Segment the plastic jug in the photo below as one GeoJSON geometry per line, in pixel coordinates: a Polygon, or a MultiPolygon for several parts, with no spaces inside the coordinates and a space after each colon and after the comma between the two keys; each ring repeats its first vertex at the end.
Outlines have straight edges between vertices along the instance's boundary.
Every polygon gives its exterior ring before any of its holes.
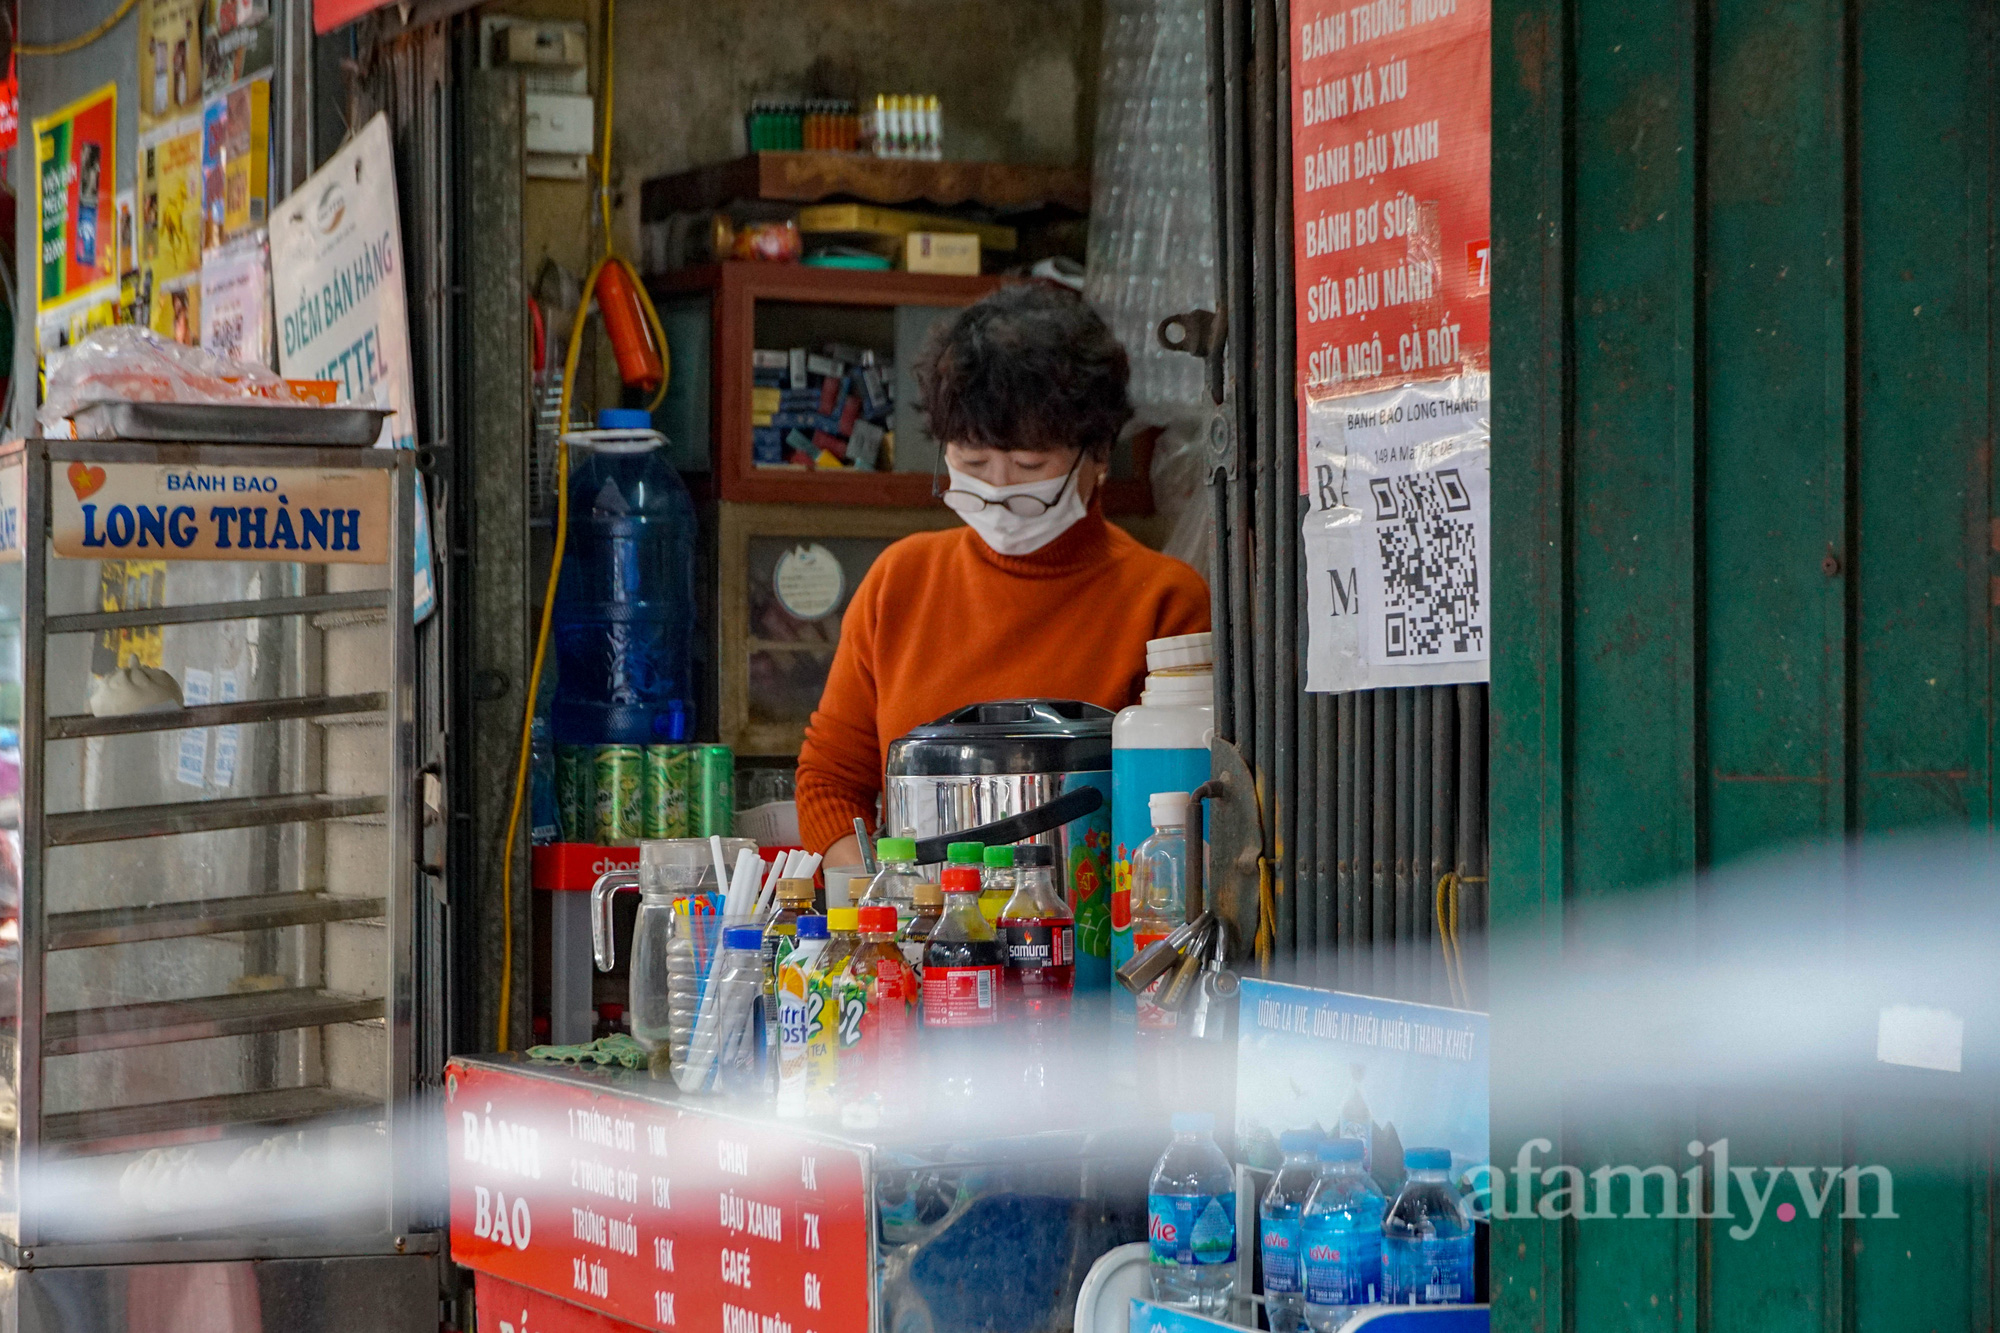
{"type": "MultiPolygon", "coordinates": [[[[705,839],[672,839],[641,842],[639,870],[609,872],[598,877],[592,887],[592,942],[598,970],[609,971],[616,965],[611,896],[620,890],[637,889],[642,897],[632,939],[627,1012],[632,1036],[650,1052],[669,1051],[676,1062],[685,1058],[697,1018],[706,961],[713,961],[717,921],[711,916],[706,936],[696,938],[701,920],[676,907],[697,895],[712,894],[717,887],[712,850],[705,839]]],[[[740,850],[757,846],[749,839],[723,839],[725,864],[733,864],[740,850]]]]}
{"type": "Polygon", "coordinates": [[[555,742],[564,745],[686,742],[694,732],[693,674],[690,647],[695,637],[696,515],[688,492],[661,450],[666,438],[652,430],[646,412],[629,409],[600,410],[597,430],[570,434],[569,528],[553,623],[559,683],[551,714],[555,742]]]}
{"type": "MultiPolygon", "coordinates": [[[[1153,831],[1148,798],[1162,791],[1192,792],[1208,780],[1214,720],[1211,634],[1205,632],[1147,642],[1148,674],[1139,705],[1122,710],[1113,721],[1111,846],[1113,851],[1112,958],[1114,969],[1129,961],[1135,951],[1131,921],[1141,905],[1132,895],[1132,857],[1153,831]]],[[[1129,1015],[1133,1001],[1121,989],[1114,998],[1120,1013],[1129,1015]]]]}

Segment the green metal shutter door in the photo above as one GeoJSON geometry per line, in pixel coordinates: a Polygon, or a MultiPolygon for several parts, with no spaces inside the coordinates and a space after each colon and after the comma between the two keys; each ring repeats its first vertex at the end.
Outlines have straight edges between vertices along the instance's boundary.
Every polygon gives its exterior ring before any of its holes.
{"type": "MultiPolygon", "coordinates": [[[[1796,839],[1942,824],[1991,824],[1991,278],[1992,14],[1969,3],[1628,5],[1607,0],[1499,0],[1494,19],[1496,657],[1493,701],[1492,916],[1522,952],[1557,951],[1564,905],[1633,891],[1796,839]]],[[[1731,1143],[1735,1159],[1774,1164],[1910,1160],[1912,1146],[1948,1144],[1961,1170],[1897,1173],[1898,1221],[1796,1221],[1740,1243],[1688,1221],[1499,1224],[1493,1252],[1497,1325],[1510,1329],[1948,1329],[1991,1326],[1990,1119],[1959,1106],[1854,1100],[1788,1108],[1788,1133],[1731,1143]]],[[[1573,1127],[1565,1160],[1687,1163],[1685,1144],[1736,1124],[1729,1098],[1691,1091],[1677,1105],[1635,1104],[1615,1129],[1573,1127]]],[[[1504,998],[1495,1012],[1496,1165],[1563,1120],[1555,1093],[1509,1086],[1504,998]]],[[[1830,893],[1827,922],[1838,927],[1846,908],[1830,893]]],[[[1685,889],[1689,930],[1704,913],[1685,889]]]]}

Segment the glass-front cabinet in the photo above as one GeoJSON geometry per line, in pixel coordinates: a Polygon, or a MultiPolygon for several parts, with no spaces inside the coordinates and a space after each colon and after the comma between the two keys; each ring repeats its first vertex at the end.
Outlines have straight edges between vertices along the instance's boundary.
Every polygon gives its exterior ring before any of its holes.
{"type": "Polygon", "coordinates": [[[10,1265],[395,1252],[403,1246],[417,1173],[404,1158],[413,1075],[411,1029],[415,902],[411,454],[392,451],[27,440],[0,457],[0,1019],[6,1074],[0,1254],[10,1265]]]}

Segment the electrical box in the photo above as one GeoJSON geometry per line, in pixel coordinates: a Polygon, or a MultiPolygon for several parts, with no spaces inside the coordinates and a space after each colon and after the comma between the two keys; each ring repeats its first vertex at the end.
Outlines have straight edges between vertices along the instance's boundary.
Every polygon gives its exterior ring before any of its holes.
{"type": "Polygon", "coordinates": [[[587,156],[593,150],[594,102],[592,97],[531,91],[525,94],[525,150],[531,155],[587,156]]]}

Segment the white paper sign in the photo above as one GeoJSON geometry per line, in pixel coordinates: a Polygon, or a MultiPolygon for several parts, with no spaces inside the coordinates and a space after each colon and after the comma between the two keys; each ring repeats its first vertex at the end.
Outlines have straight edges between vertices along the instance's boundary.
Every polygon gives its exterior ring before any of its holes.
{"type": "Polygon", "coordinates": [[[1301,526],[1308,577],[1308,690],[1325,693],[1397,686],[1482,682],[1488,680],[1491,639],[1489,376],[1469,375],[1373,393],[1312,401],[1307,409],[1309,510],[1301,526]]]}
{"type": "MultiPolygon", "coordinates": [[[[340,401],[391,409],[378,447],[415,448],[417,430],[393,152],[385,115],[380,113],[273,212],[269,235],[277,320],[279,372],[289,378],[334,380],[341,386],[340,401]]],[[[419,621],[431,612],[434,602],[428,506],[420,477],[416,496],[415,615],[419,621]]]]}

